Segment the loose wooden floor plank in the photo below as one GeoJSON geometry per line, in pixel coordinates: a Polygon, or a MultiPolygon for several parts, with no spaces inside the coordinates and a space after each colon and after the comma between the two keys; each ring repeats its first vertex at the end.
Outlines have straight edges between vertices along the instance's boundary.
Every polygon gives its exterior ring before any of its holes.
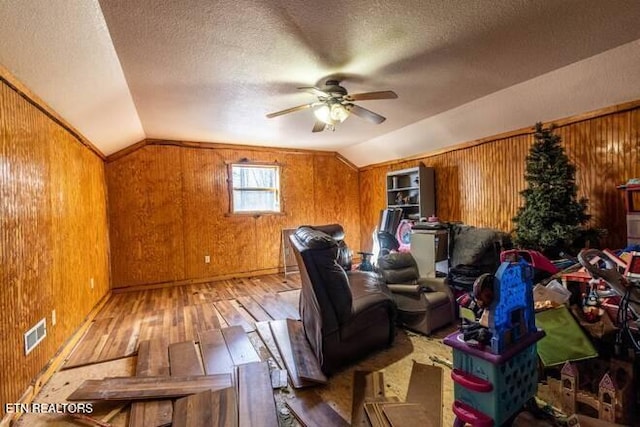
{"type": "Polygon", "coordinates": [[[127,314],[117,318],[114,326],[108,337],[103,350],[96,361],[101,361],[112,360],[133,355],[136,351],[140,329],[140,317],[136,314],[127,314]]]}
{"type": "Polygon", "coordinates": [[[222,334],[234,364],[235,365],[239,365],[252,362],[260,362],[261,360],[259,356],[244,330],[239,326],[233,326],[221,329],[222,334]]]}
{"type": "Polygon", "coordinates": [[[275,342],[268,320],[264,322],[255,322],[256,330],[269,352],[280,369],[285,369],[286,367],[275,342]]]}
{"type": "Polygon", "coordinates": [[[223,373],[231,374],[234,370],[234,365],[233,360],[226,345],[224,338],[220,329],[216,329],[208,331],[199,332],[199,341],[203,362],[205,372],[207,375],[223,373]]]}
{"type": "Polygon", "coordinates": [[[278,420],[272,388],[268,364],[267,362],[257,362],[240,365],[238,368],[238,393],[239,427],[269,427],[278,426],[278,420]]]}
{"type": "Polygon", "coordinates": [[[129,427],[158,427],[171,425],[173,414],[173,405],[172,401],[167,399],[168,400],[157,400],[134,402],[132,403],[129,418],[129,427]]]}
{"type": "MultiPolygon", "coordinates": [[[[168,335],[164,330],[165,317],[167,310],[161,310],[149,311],[141,320],[141,325],[140,330],[139,341],[159,339],[166,339],[168,335]]],[[[168,320],[166,324],[169,324],[168,320]]]]}
{"type": "Polygon", "coordinates": [[[315,392],[309,391],[305,392],[297,392],[295,398],[286,399],[285,403],[292,411],[294,415],[303,426],[310,427],[323,427],[327,426],[338,427],[346,427],[351,425],[345,420],[315,392]]]}
{"type": "Polygon", "coordinates": [[[81,366],[92,363],[92,361],[97,359],[104,347],[108,336],[116,322],[114,318],[101,318],[94,321],[78,344],[76,346],[64,365],[64,369],[81,366]]]}
{"type": "Polygon", "coordinates": [[[370,426],[364,407],[364,402],[381,401],[386,401],[384,385],[384,377],[383,372],[379,371],[372,372],[357,370],[354,371],[352,393],[352,407],[351,424],[354,426],[370,426]]]}
{"type": "Polygon", "coordinates": [[[136,368],[136,376],[168,376],[170,372],[169,369],[169,365],[168,350],[166,340],[162,338],[158,339],[141,341],[139,345],[136,368]]]}
{"type": "MultiPolygon", "coordinates": [[[[278,298],[285,301],[292,307],[299,309],[300,301],[300,296],[301,290],[297,289],[293,290],[282,291],[277,293],[278,298]]],[[[299,310],[296,310],[296,312],[299,316],[299,310]]]]}
{"type": "Polygon", "coordinates": [[[191,376],[204,375],[205,373],[199,352],[194,341],[186,341],[179,343],[174,343],[169,346],[169,356],[171,376],[191,376]]]}
{"type": "Polygon", "coordinates": [[[175,407],[175,414],[173,420],[172,427],[203,427],[212,425],[211,390],[206,391],[187,396],[176,400],[175,407]]]}
{"type": "Polygon", "coordinates": [[[277,294],[264,294],[260,295],[253,295],[252,298],[275,320],[279,320],[289,318],[296,320],[300,320],[300,316],[297,308],[292,306],[283,299],[279,298],[277,294]]]}
{"type": "Polygon", "coordinates": [[[365,402],[364,406],[369,422],[372,427],[391,427],[390,423],[384,414],[383,415],[382,409],[378,402],[365,402]]]}
{"type": "Polygon", "coordinates": [[[223,317],[227,323],[231,326],[241,326],[245,332],[249,333],[255,331],[254,325],[248,322],[238,310],[233,305],[231,300],[224,300],[215,302],[213,304],[218,311],[223,317]]]}
{"type": "Polygon", "coordinates": [[[438,366],[424,364],[414,361],[413,364],[409,382],[406,400],[407,403],[416,403],[424,405],[424,407],[432,425],[438,427],[441,425],[443,417],[442,390],[443,384],[443,369],[438,366]]]}
{"type": "Polygon", "coordinates": [[[235,391],[233,388],[227,388],[222,390],[214,391],[209,390],[176,400],[176,414],[173,420],[172,427],[234,427],[238,425],[238,415],[235,391]]]}
{"type": "MultiPolygon", "coordinates": [[[[147,376],[167,376],[169,373],[169,361],[166,340],[162,339],[158,339],[150,341],[146,340],[139,343],[136,370],[136,376],[142,377],[147,376]]],[[[170,424],[172,420],[173,410],[173,406],[171,400],[158,400],[156,401],[133,402],[131,406],[129,421],[129,427],[156,427],[170,424]]]]}
{"type": "Polygon", "coordinates": [[[304,329],[301,321],[287,319],[286,322],[294,360],[299,377],[304,380],[325,384],[328,382],[327,378],[322,371],[314,353],[305,335],[304,329]]]}
{"type": "Polygon", "coordinates": [[[255,324],[256,320],[253,317],[243,306],[237,299],[233,299],[235,300],[230,300],[230,303],[235,309],[248,323],[248,324],[252,326],[254,332],[255,330],[255,324]]]}
{"type": "Polygon", "coordinates": [[[425,408],[422,404],[413,403],[387,404],[382,405],[382,410],[392,427],[404,427],[410,425],[414,425],[428,427],[439,427],[439,425],[434,426],[425,408]]]}
{"type": "Polygon", "coordinates": [[[153,376],[149,377],[113,377],[100,380],[85,380],[78,389],[66,399],[71,401],[84,400],[131,400],[177,398],[207,390],[218,390],[232,386],[232,379],[230,374],[214,374],[216,375],[176,377],[153,376]]]}
{"type": "Polygon", "coordinates": [[[136,315],[131,314],[110,318],[97,319],[91,326],[85,335],[76,347],[64,366],[64,369],[117,359],[133,355],[136,351],[140,325],[140,320],[136,315]]]}
{"type": "Polygon", "coordinates": [[[212,392],[212,398],[211,402],[213,415],[213,426],[226,427],[238,427],[238,405],[237,401],[236,390],[233,386],[222,390],[212,392]]]}
{"type": "Polygon", "coordinates": [[[301,379],[298,372],[293,354],[293,351],[289,337],[288,329],[286,320],[274,320],[269,323],[274,340],[276,343],[280,354],[283,360],[289,374],[290,380],[294,388],[300,388],[317,385],[317,383],[312,382],[301,379]]]}
{"type": "Polygon", "coordinates": [[[273,318],[252,298],[249,296],[236,298],[241,305],[256,321],[260,322],[273,320],[273,318]]]}
{"type": "MultiPolygon", "coordinates": [[[[196,330],[197,332],[209,330],[214,329],[218,329],[221,327],[216,311],[212,308],[210,304],[198,304],[196,305],[192,305],[188,307],[191,312],[193,317],[195,320],[196,330]]],[[[195,335],[193,339],[196,339],[195,335]]]]}
{"type": "Polygon", "coordinates": [[[273,369],[271,372],[271,376],[272,388],[277,389],[287,387],[288,383],[288,372],[284,369],[273,369]]]}

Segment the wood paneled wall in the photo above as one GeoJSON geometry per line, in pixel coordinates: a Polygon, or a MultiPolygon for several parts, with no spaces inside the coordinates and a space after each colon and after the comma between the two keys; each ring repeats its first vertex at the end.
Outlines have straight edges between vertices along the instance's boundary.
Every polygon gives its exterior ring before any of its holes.
{"type": "Polygon", "coordinates": [[[63,344],[82,323],[87,314],[109,290],[108,241],[104,161],[67,131],[0,78],[0,380],[0,402],[16,402],[63,344]],[[25,356],[23,334],[43,318],[47,320],[47,337],[29,354],[25,356]],[[52,310],[56,310],[57,324],[52,326],[52,310]],[[91,277],[95,285],[91,290],[91,277]]]}
{"type": "MultiPolygon", "coordinates": [[[[436,203],[437,215],[444,221],[462,221],[467,224],[509,231],[513,229],[512,218],[523,201],[519,193],[527,186],[524,178],[525,160],[533,140],[532,132],[519,135],[499,138],[481,144],[436,155],[362,168],[360,174],[361,241],[364,248],[371,247],[372,242],[371,233],[378,223],[380,210],[385,208],[385,176],[388,171],[414,166],[421,162],[435,168],[436,182],[436,203]]],[[[640,108],[636,107],[625,111],[611,113],[578,121],[563,119],[564,124],[555,129],[562,138],[566,152],[577,169],[576,175],[579,195],[589,198],[590,226],[608,229],[608,235],[602,243],[607,247],[617,248],[626,246],[626,223],[623,192],[615,188],[630,178],[640,177],[639,151],[640,147],[640,108]]]]}
{"type": "Polygon", "coordinates": [[[282,267],[281,229],[307,224],[341,223],[345,227],[347,244],[356,251],[360,248],[358,171],[345,163],[332,153],[294,152],[241,146],[235,147],[188,143],[169,145],[156,141],[109,162],[106,166],[109,200],[109,213],[113,287],[118,287],[225,277],[242,274],[272,272],[282,267]],[[227,185],[227,163],[243,159],[262,162],[278,162],[281,166],[281,187],[284,215],[229,215],[229,195],[227,185]],[[209,265],[204,262],[205,254],[211,257],[209,265]]]}

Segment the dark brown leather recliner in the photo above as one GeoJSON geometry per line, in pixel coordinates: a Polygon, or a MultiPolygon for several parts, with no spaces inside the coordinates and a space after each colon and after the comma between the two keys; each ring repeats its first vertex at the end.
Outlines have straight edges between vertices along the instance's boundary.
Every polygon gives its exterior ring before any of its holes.
{"type": "Polygon", "coordinates": [[[338,242],[344,238],[343,228],[337,224],[315,227],[306,226],[299,227],[290,238],[300,271],[302,285],[300,301],[300,311],[306,335],[324,373],[330,374],[353,361],[363,358],[373,351],[392,345],[394,336],[394,324],[395,308],[393,300],[385,284],[379,280],[375,273],[359,271],[346,272],[337,262],[338,242]]]}

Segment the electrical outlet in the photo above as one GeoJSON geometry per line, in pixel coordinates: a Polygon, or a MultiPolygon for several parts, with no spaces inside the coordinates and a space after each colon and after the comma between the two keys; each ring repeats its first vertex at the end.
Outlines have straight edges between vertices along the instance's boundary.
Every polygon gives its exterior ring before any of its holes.
{"type": "Polygon", "coordinates": [[[56,317],[56,313],[55,309],[53,309],[51,315],[51,325],[54,326],[56,325],[56,321],[57,321],[56,317]]]}
{"type": "Polygon", "coordinates": [[[205,263],[208,264],[211,262],[211,259],[209,255],[205,255],[204,260],[205,263]]]}
{"type": "Polygon", "coordinates": [[[93,289],[94,289],[94,280],[93,276],[90,280],[90,288],[93,289]]]}

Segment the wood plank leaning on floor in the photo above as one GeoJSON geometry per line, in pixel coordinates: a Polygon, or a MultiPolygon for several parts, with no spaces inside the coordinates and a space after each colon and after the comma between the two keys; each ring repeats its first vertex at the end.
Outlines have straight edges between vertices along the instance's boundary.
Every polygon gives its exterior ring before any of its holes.
{"type": "Polygon", "coordinates": [[[249,296],[239,297],[238,296],[237,300],[240,305],[255,319],[260,322],[274,320],[254,299],[249,296]]]}
{"type": "Polygon", "coordinates": [[[214,330],[199,332],[199,341],[203,362],[205,372],[207,375],[223,373],[231,374],[234,370],[234,364],[220,329],[212,329],[214,330]]]}
{"type": "Polygon", "coordinates": [[[327,426],[336,427],[348,427],[350,424],[346,421],[329,405],[316,393],[312,391],[296,392],[295,397],[287,398],[285,403],[292,411],[297,420],[305,427],[323,427],[327,426]]]}
{"type": "Polygon", "coordinates": [[[385,402],[365,402],[364,407],[367,417],[371,427],[391,427],[390,423],[382,412],[382,407],[380,406],[385,404],[385,402]]]}
{"type": "MultiPolygon", "coordinates": [[[[136,370],[136,376],[142,377],[147,376],[168,376],[169,372],[169,361],[166,340],[162,339],[157,339],[153,340],[146,340],[139,343],[136,370]]],[[[129,420],[129,427],[156,427],[170,425],[172,420],[173,408],[171,400],[157,400],[155,401],[133,402],[131,408],[129,420]]]]}
{"type": "Polygon", "coordinates": [[[315,382],[323,384],[327,384],[327,378],[322,371],[314,353],[309,343],[306,338],[302,322],[290,319],[287,319],[286,321],[289,338],[292,348],[294,361],[299,375],[301,379],[315,382]]]}
{"type": "Polygon", "coordinates": [[[252,362],[260,362],[261,360],[253,345],[241,326],[233,326],[221,329],[222,334],[234,364],[239,365],[252,362]]]}
{"type": "Polygon", "coordinates": [[[230,326],[241,326],[247,333],[256,331],[255,330],[254,322],[247,320],[239,310],[245,310],[234,305],[232,300],[221,300],[213,303],[214,306],[230,326]]]}
{"type": "Polygon", "coordinates": [[[86,400],[132,400],[177,398],[207,390],[218,390],[232,386],[231,374],[214,374],[216,375],[198,376],[164,377],[155,376],[151,377],[119,377],[105,378],[101,380],[85,380],[78,389],[66,399],[71,401],[86,400]]]}
{"type": "Polygon", "coordinates": [[[425,408],[422,404],[414,403],[403,403],[393,404],[387,403],[382,405],[382,410],[392,427],[403,427],[412,425],[424,427],[440,427],[433,425],[429,417],[425,408]]]}
{"type": "Polygon", "coordinates": [[[84,335],[73,350],[69,357],[62,368],[64,369],[83,366],[98,358],[105,345],[108,336],[111,332],[115,324],[115,319],[110,318],[95,319],[84,335]]]}
{"type": "Polygon", "coordinates": [[[169,359],[171,376],[192,376],[203,375],[205,374],[199,352],[194,341],[186,341],[184,342],[171,344],[169,347],[169,359]]]}
{"type": "Polygon", "coordinates": [[[414,360],[410,377],[409,382],[406,400],[407,403],[418,403],[423,405],[433,427],[441,427],[443,418],[442,392],[443,382],[443,369],[438,366],[423,364],[414,360]]]}
{"type": "Polygon", "coordinates": [[[288,318],[291,318],[295,320],[300,320],[300,316],[297,307],[294,307],[276,294],[263,294],[261,295],[253,295],[252,298],[275,320],[280,320],[288,318]]]}
{"type": "Polygon", "coordinates": [[[317,385],[318,383],[301,379],[297,369],[289,336],[286,320],[274,320],[269,323],[273,337],[277,345],[280,354],[288,371],[290,380],[294,388],[302,388],[317,385]]]}
{"type": "MultiPolygon", "coordinates": [[[[386,397],[387,401],[369,402],[365,402],[364,405],[365,412],[369,423],[372,427],[391,427],[391,423],[389,419],[384,413],[384,409],[391,406],[398,406],[415,405],[402,402],[399,402],[398,398],[394,396],[389,397],[386,397]]],[[[425,427],[430,427],[430,425],[426,425],[425,427]]],[[[422,426],[421,424],[415,424],[422,426]]],[[[404,427],[403,425],[398,427],[404,427]]]]}
{"type": "Polygon", "coordinates": [[[191,395],[177,400],[175,406],[175,415],[173,421],[172,427],[236,427],[238,424],[238,413],[235,390],[232,388],[226,388],[221,390],[215,391],[208,390],[203,392],[191,395]]]}
{"type": "Polygon", "coordinates": [[[351,425],[356,426],[370,426],[364,407],[364,402],[386,401],[384,382],[384,376],[382,372],[378,371],[373,372],[356,370],[353,375],[352,400],[352,406],[351,425]]]}
{"type": "Polygon", "coordinates": [[[239,427],[269,427],[278,426],[278,421],[268,365],[268,362],[257,362],[240,365],[238,368],[238,391],[239,427]]]}
{"type": "Polygon", "coordinates": [[[135,314],[128,314],[120,316],[95,320],[89,329],[86,334],[78,344],[65,364],[63,369],[82,366],[95,363],[113,360],[130,356],[135,354],[140,327],[140,322],[139,317],[135,314]]]}
{"type": "Polygon", "coordinates": [[[269,351],[273,359],[281,369],[286,368],[284,362],[278,349],[274,338],[268,321],[263,322],[255,322],[256,330],[258,334],[269,351]]]}

